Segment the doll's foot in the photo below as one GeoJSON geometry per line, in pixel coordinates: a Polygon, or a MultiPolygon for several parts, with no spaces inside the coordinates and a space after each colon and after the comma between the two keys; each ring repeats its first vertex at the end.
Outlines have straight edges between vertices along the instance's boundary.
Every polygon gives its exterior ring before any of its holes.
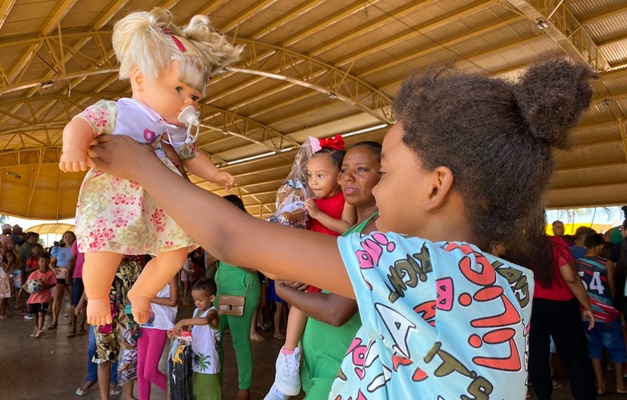
{"type": "Polygon", "coordinates": [[[102,297],[100,298],[89,298],[86,311],[87,317],[87,323],[94,325],[104,325],[111,324],[112,320],[110,304],[108,297],[102,297]]]}
{"type": "Polygon", "coordinates": [[[128,295],[129,300],[131,304],[133,318],[139,325],[144,324],[148,322],[150,315],[151,308],[150,305],[150,298],[148,298],[137,295],[132,294],[132,289],[128,295]]]}

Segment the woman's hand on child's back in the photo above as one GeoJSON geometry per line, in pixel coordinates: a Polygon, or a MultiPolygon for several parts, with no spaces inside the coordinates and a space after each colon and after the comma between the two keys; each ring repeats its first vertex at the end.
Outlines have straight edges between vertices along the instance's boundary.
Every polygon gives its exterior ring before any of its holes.
{"type": "Polygon", "coordinates": [[[311,218],[316,219],[317,219],[321,212],[318,207],[313,200],[309,198],[304,201],[304,203],[305,207],[311,218]]]}

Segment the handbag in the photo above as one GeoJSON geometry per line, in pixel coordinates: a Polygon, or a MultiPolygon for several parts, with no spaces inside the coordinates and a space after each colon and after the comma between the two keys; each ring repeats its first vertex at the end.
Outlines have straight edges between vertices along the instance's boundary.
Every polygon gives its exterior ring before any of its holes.
{"type": "Polygon", "coordinates": [[[245,295],[241,296],[233,295],[220,294],[218,302],[218,313],[222,315],[241,316],[243,315],[244,311],[245,300],[248,289],[252,275],[252,272],[249,276],[248,282],[246,288],[245,295]]]}

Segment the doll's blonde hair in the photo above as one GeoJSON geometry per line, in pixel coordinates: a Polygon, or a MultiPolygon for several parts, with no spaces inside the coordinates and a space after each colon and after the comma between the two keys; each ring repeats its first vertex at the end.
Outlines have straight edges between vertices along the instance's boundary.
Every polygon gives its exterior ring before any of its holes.
{"type": "Polygon", "coordinates": [[[180,72],[179,78],[181,82],[201,92],[204,96],[207,84],[211,77],[223,71],[225,67],[237,61],[244,47],[231,45],[224,36],[216,32],[208,17],[203,15],[194,16],[186,27],[180,27],[174,24],[172,13],[162,8],[155,8],[149,12],[133,12],[114,24],[112,39],[113,49],[120,64],[119,75],[120,79],[128,79],[137,67],[147,79],[156,80],[161,72],[167,68],[172,61],[178,61],[180,72]],[[184,45],[185,51],[180,50],[179,45],[184,45]]]}

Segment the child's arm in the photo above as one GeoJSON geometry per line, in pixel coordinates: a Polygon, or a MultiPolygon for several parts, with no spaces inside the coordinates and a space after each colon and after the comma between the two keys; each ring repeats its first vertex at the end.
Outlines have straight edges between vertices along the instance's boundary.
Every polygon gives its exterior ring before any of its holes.
{"type": "Polygon", "coordinates": [[[84,118],[74,118],[64,127],[62,142],[63,142],[62,153],[60,160],[59,167],[63,172],[75,172],[88,170],[88,166],[93,165],[87,154],[87,150],[91,141],[96,136],[90,124],[84,118]]]}
{"type": "Polygon", "coordinates": [[[355,224],[356,220],[356,213],[355,208],[347,203],[345,203],[342,215],[342,219],[336,219],[321,211],[319,209],[312,199],[306,199],[304,203],[307,210],[310,216],[320,222],[323,226],[340,234],[344,233],[349,228],[355,224]]]}
{"type": "Polygon", "coordinates": [[[169,287],[169,297],[155,297],[151,299],[151,303],[165,306],[174,307],[178,304],[178,284],[176,276],[168,283],[169,287]]]}
{"type": "Polygon", "coordinates": [[[205,179],[210,182],[223,186],[227,189],[229,189],[235,185],[235,178],[229,173],[220,171],[210,160],[205,154],[201,153],[192,158],[183,162],[186,169],[193,174],[205,179]]]}
{"type": "Polygon", "coordinates": [[[209,325],[214,328],[219,327],[220,317],[216,310],[210,310],[205,317],[183,319],[176,323],[173,329],[173,333],[176,335],[180,335],[180,331],[183,327],[196,326],[209,325]]]}

